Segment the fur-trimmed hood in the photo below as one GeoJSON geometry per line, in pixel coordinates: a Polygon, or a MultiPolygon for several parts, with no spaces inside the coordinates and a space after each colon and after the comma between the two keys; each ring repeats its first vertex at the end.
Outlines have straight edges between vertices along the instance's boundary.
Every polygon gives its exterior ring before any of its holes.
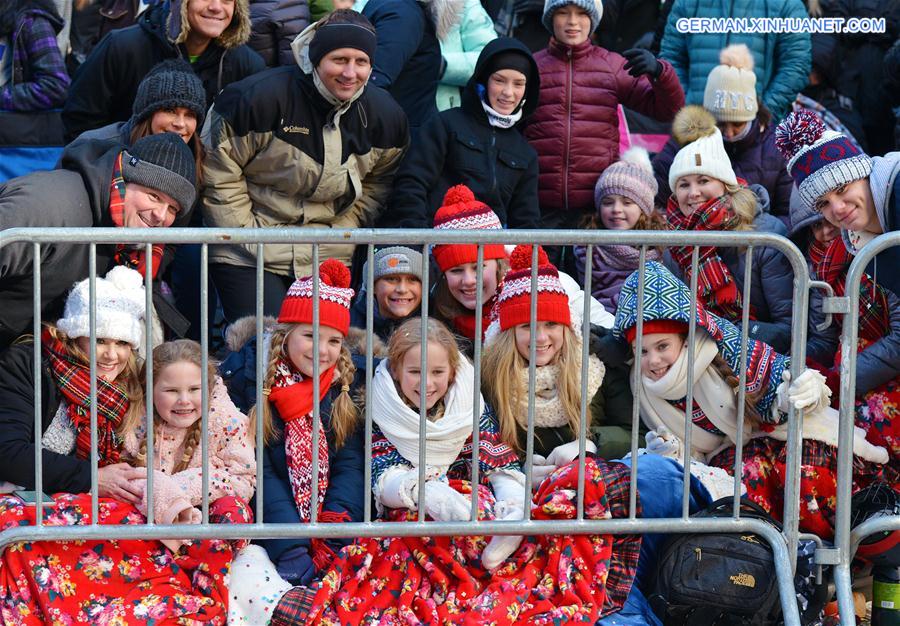
{"type": "MultiPolygon", "coordinates": [[[[225,335],[226,344],[230,352],[239,352],[256,333],[256,316],[248,316],[239,319],[229,326],[225,335]]],[[[351,327],[347,336],[344,341],[352,355],[366,355],[366,335],[364,330],[351,327]]],[[[387,346],[379,337],[373,336],[373,357],[387,357],[387,346]]],[[[271,333],[278,321],[270,315],[263,318],[263,333],[271,333]]]]}
{"type": "MultiPolygon", "coordinates": [[[[188,1],[184,0],[167,0],[161,4],[151,7],[139,18],[147,29],[156,32],[157,36],[163,37],[171,44],[182,44],[186,39],[190,29],[187,14],[188,1]]],[[[213,41],[225,50],[233,49],[248,42],[251,32],[251,23],[249,7],[249,0],[235,0],[233,17],[231,22],[222,34],[213,41]]]]}

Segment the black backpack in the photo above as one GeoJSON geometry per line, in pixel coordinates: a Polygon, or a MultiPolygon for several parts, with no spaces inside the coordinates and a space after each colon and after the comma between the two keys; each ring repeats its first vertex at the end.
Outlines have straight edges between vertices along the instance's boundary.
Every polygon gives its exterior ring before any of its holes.
{"type": "MultiPolygon", "coordinates": [[[[674,534],[661,550],[657,575],[647,599],[653,609],[666,626],[768,626],[777,624],[782,615],[773,551],[765,539],[753,533],[674,534]]],[[[731,517],[733,497],[729,496],[714,502],[693,517],[731,517]]],[[[755,503],[743,498],[741,516],[764,519],[780,530],[780,525],[755,503]]]]}

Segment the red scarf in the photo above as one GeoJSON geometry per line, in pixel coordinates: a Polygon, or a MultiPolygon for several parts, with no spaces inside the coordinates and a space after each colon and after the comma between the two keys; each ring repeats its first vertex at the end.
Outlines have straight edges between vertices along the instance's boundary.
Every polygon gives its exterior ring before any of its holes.
{"type": "MultiPolygon", "coordinates": [[[[859,337],[870,342],[878,341],[889,333],[890,319],[888,299],[882,287],[876,284],[869,275],[864,273],[860,282],[859,307],[859,337]]],[[[845,283],[847,271],[852,260],[852,256],[840,236],[828,243],[821,243],[813,239],[809,248],[815,279],[827,282],[833,288],[835,296],[840,297],[845,296],[845,283]]],[[[835,319],[840,321],[843,315],[835,314],[835,319]]]]}
{"type": "MultiPolygon", "coordinates": [[[[67,403],[67,414],[76,431],[76,457],[83,460],[90,459],[91,441],[90,416],[90,370],[68,353],[64,343],[52,337],[46,329],[42,335],[43,353],[48,360],[53,381],[67,403]]],[[[100,467],[118,462],[122,442],[116,432],[130,405],[128,396],[119,386],[98,376],[97,381],[97,445],[100,467]]]]}
{"type": "MultiPolygon", "coordinates": [[[[281,358],[276,365],[276,371],[269,397],[285,424],[284,437],[289,477],[296,506],[302,521],[307,522],[311,519],[313,396],[313,382],[311,378],[306,378],[290,363],[289,359],[281,358]]],[[[318,492],[317,513],[321,513],[329,478],[329,466],[328,443],[324,427],[320,419],[318,449],[318,492]]],[[[328,392],[333,380],[336,365],[320,373],[319,399],[320,403],[328,392]]]]}
{"type": "MultiPolygon", "coordinates": [[[[741,294],[729,269],[719,255],[716,247],[702,245],[699,249],[698,278],[698,296],[710,311],[732,321],[741,319],[741,294]]],[[[739,224],[739,218],[734,212],[731,205],[731,198],[728,194],[708,201],[689,216],[685,216],[680,209],[673,193],[669,199],[666,209],[668,222],[674,230],[693,231],[723,231],[734,230],[739,224]]],[[[690,281],[691,261],[693,246],[677,246],[670,248],[671,254],[684,273],[687,281],[690,281]]],[[[750,319],[755,318],[751,307],[750,319]]]]}
{"type": "MultiPolygon", "coordinates": [[[[110,188],[109,210],[112,223],[118,227],[124,227],[124,214],[125,182],[122,176],[122,152],[115,160],[110,188]]],[[[146,267],[145,245],[131,246],[120,244],[116,247],[114,258],[116,264],[126,266],[136,270],[144,276],[146,267]]],[[[165,248],[164,244],[152,244],[152,276],[155,278],[163,256],[165,248]]]]}
{"type": "MultiPolygon", "coordinates": [[[[474,311],[466,311],[466,314],[455,316],[452,320],[455,330],[463,336],[473,341],[475,340],[476,320],[474,311]]],[[[496,304],[496,295],[482,305],[482,340],[492,319],[492,311],[496,304]]],[[[500,293],[501,285],[498,284],[497,293],[500,293]]]]}

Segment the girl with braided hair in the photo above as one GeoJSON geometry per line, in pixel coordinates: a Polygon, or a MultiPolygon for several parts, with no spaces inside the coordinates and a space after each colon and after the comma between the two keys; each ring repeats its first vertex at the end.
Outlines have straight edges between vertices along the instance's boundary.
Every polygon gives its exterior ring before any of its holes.
{"type": "MultiPolygon", "coordinates": [[[[178,340],[162,344],[153,350],[153,370],[154,488],[153,506],[155,522],[161,524],[184,523],[200,523],[201,515],[203,466],[201,445],[202,427],[201,387],[202,349],[198,343],[190,340],[178,340]]],[[[245,503],[253,496],[256,483],[256,464],[253,439],[248,430],[248,419],[232,402],[222,381],[216,374],[213,365],[208,363],[209,404],[208,417],[209,496],[211,517],[225,517],[233,522],[250,521],[245,503]]],[[[147,419],[126,434],[124,446],[132,466],[147,467],[147,419]]],[[[139,509],[146,515],[149,506],[145,479],[137,481],[142,492],[139,509]]],[[[165,540],[166,545],[176,551],[183,541],[165,540]]]]}

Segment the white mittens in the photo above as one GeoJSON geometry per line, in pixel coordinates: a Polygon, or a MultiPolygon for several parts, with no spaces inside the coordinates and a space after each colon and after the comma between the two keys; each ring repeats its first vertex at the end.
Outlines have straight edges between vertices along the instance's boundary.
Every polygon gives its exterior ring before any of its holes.
{"type": "MultiPolygon", "coordinates": [[[[512,472],[500,471],[491,474],[488,478],[495,496],[495,519],[500,520],[519,520],[524,519],[525,491],[525,476],[519,472],[512,472]]],[[[519,536],[503,536],[499,535],[493,537],[482,553],[482,564],[485,569],[491,570],[497,567],[517,550],[523,538],[519,536]]]]}
{"type": "Polygon", "coordinates": [[[446,483],[439,480],[430,480],[425,483],[423,491],[424,502],[423,506],[427,514],[436,521],[467,521],[471,519],[471,502],[468,498],[451,487],[446,483]]]}
{"type": "Polygon", "coordinates": [[[817,413],[829,406],[832,393],[826,383],[826,379],[819,371],[807,368],[792,383],[790,371],[786,368],[782,374],[783,382],[779,385],[776,391],[777,406],[780,411],[787,413],[792,404],[797,411],[807,409],[807,413],[817,413]]]}
{"type": "MultiPolygon", "coordinates": [[[[433,471],[429,469],[426,473],[426,480],[423,490],[425,512],[436,521],[466,521],[470,519],[471,507],[470,500],[452,488],[433,471]]],[[[410,469],[402,466],[394,466],[387,469],[379,481],[377,497],[380,504],[390,508],[404,508],[414,511],[418,510],[418,469],[414,468],[410,469]]]]}
{"type": "Polygon", "coordinates": [[[556,469],[556,465],[550,464],[546,458],[535,453],[532,458],[532,484],[535,489],[542,483],[544,479],[552,473],[556,469]]]}
{"type": "MultiPolygon", "coordinates": [[[[547,462],[558,467],[566,465],[578,457],[579,453],[579,443],[577,440],[561,445],[553,449],[547,458],[547,462]]],[[[596,453],[597,449],[593,441],[588,439],[585,443],[585,447],[586,453],[596,453]]]]}
{"type": "Polygon", "coordinates": [[[663,427],[655,431],[650,431],[645,435],[646,447],[647,452],[653,454],[673,458],[677,460],[682,457],[682,443],[679,438],[663,427]]]}

